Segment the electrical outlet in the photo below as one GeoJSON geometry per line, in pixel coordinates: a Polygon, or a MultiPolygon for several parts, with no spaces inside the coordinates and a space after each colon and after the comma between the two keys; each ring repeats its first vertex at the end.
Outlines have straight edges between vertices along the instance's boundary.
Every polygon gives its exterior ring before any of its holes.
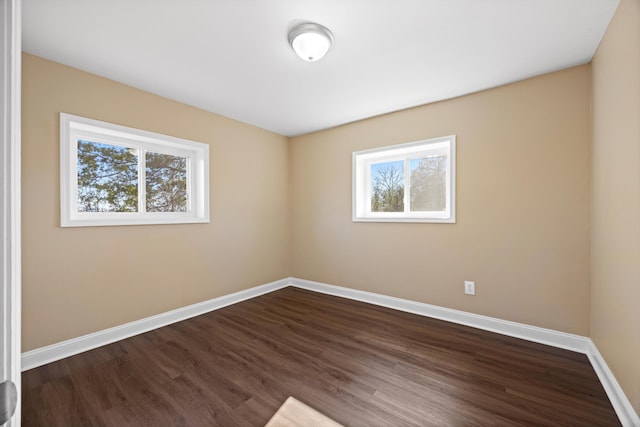
{"type": "Polygon", "coordinates": [[[471,281],[464,281],[464,293],[468,295],[475,295],[476,292],[475,287],[475,282],[471,281]]]}

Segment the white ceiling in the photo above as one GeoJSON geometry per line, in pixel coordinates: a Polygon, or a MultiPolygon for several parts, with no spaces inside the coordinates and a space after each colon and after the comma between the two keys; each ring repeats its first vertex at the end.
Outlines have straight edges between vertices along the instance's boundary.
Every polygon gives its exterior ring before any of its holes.
{"type": "Polygon", "coordinates": [[[463,95],[590,61],[620,0],[23,0],[23,43],[24,51],[288,136],[294,136],[406,108],[463,95]],[[287,43],[287,29],[306,20],[327,26],[335,36],[334,46],[323,60],[312,63],[304,62],[296,56],[287,43]]]}

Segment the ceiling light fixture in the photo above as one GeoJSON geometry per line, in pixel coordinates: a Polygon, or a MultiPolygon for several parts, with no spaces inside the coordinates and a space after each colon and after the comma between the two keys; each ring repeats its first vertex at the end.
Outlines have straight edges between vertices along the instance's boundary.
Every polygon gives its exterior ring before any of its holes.
{"type": "Polygon", "coordinates": [[[327,53],[331,46],[333,41],[333,34],[324,26],[314,23],[304,23],[294,27],[289,31],[288,40],[292,48],[300,58],[306,61],[313,62],[319,60],[327,53]]]}

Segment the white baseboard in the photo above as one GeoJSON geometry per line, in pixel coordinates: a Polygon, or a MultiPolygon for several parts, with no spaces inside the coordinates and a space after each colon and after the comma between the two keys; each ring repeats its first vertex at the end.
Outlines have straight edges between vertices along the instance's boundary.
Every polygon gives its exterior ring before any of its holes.
{"type": "Polygon", "coordinates": [[[447,321],[493,332],[582,353],[586,353],[589,341],[587,337],[557,331],[471,313],[384,295],[295,278],[291,278],[291,284],[296,287],[350,299],[356,300],[415,314],[447,321]]]}
{"type": "Polygon", "coordinates": [[[604,359],[593,341],[589,339],[589,347],[587,355],[617,414],[623,426],[627,427],[636,427],[640,426],[640,419],[604,359]]]}
{"type": "Polygon", "coordinates": [[[164,313],[69,340],[29,351],[22,354],[22,372],[27,370],[155,329],[290,286],[364,302],[397,310],[447,321],[522,339],[582,353],[587,355],[617,414],[624,426],[635,427],[640,426],[638,416],[597,348],[590,338],[452,309],[374,293],[296,278],[287,278],[164,313]]]}
{"type": "Polygon", "coordinates": [[[21,367],[23,372],[30,369],[49,363],[133,336],[215,310],[283,288],[290,285],[289,279],[284,279],[273,282],[184,307],[111,328],[22,353],[21,367]]]}
{"type": "Polygon", "coordinates": [[[394,297],[317,282],[295,278],[291,278],[289,283],[293,286],[317,292],[364,302],[393,309],[464,325],[530,341],[578,352],[587,355],[621,422],[626,427],[640,427],[640,421],[630,402],[591,339],[586,337],[485,316],[394,297]]]}

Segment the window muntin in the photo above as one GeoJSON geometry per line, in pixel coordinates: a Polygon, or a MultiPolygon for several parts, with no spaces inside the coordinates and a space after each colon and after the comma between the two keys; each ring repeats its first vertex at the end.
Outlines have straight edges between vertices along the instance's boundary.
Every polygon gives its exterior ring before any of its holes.
{"type": "Polygon", "coordinates": [[[455,136],[444,137],[353,153],[353,221],[436,222],[455,222],[455,136]]]}
{"type": "Polygon", "coordinates": [[[89,226],[209,222],[208,169],[209,162],[208,145],[191,141],[61,113],[60,119],[61,143],[61,226],[89,226]]]}

